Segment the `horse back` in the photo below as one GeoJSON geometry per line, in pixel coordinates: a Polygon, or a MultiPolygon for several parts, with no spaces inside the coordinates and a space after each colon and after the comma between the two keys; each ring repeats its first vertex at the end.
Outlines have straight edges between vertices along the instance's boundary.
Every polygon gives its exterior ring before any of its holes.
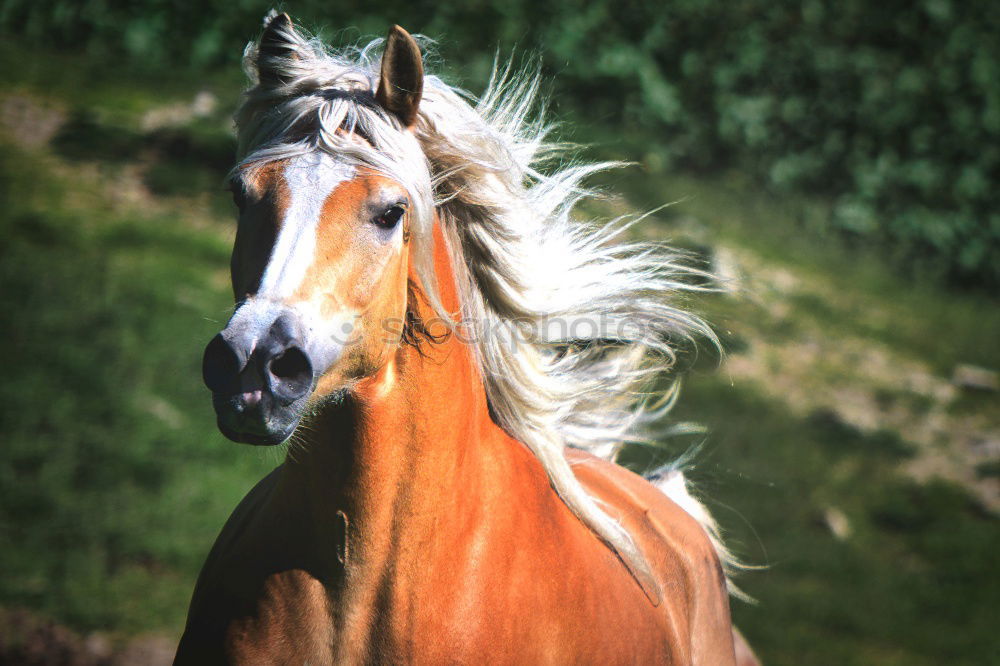
{"type": "Polygon", "coordinates": [[[727,581],[716,549],[704,528],[686,511],[647,480],[618,465],[578,450],[568,450],[567,456],[580,483],[627,529],[650,566],[660,589],[658,611],[668,616],[677,638],[687,646],[687,660],[695,664],[726,664],[734,661],[734,647],[728,600],[727,581]]]}

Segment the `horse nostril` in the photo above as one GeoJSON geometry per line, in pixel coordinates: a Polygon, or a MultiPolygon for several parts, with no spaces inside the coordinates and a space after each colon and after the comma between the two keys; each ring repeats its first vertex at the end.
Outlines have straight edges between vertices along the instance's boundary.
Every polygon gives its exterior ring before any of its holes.
{"type": "Polygon", "coordinates": [[[213,338],[208,344],[203,357],[203,379],[206,386],[215,393],[229,393],[235,390],[238,377],[244,365],[238,355],[220,333],[213,338]]]}
{"type": "Polygon", "coordinates": [[[300,398],[311,390],[313,369],[310,360],[299,347],[291,346],[272,359],[268,365],[268,372],[276,381],[271,382],[272,391],[282,397],[293,400],[300,398]]]}

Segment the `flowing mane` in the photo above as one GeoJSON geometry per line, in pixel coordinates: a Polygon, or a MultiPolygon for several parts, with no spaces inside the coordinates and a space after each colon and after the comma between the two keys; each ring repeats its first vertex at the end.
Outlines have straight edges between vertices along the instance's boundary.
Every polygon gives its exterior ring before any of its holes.
{"type": "MultiPolygon", "coordinates": [[[[536,114],[539,77],[507,67],[497,67],[485,93],[478,100],[432,75],[426,76],[418,118],[411,133],[373,101],[379,80],[381,39],[362,47],[333,51],[290,25],[281,32],[282,48],[252,43],[244,54],[252,84],[237,114],[239,169],[253,169],[268,162],[318,150],[336,155],[338,160],[373,168],[404,184],[412,197],[415,269],[423,284],[418,285],[444,321],[463,330],[474,349],[494,420],[533,452],[566,505],[627,561],[645,571],[646,566],[628,533],[585,492],[565,459],[564,448],[573,446],[612,460],[625,443],[650,440],[650,427],[671,404],[676,385],[663,380],[674,365],[676,342],[699,335],[714,341],[712,330],[699,318],[670,304],[670,295],[697,288],[677,255],[658,245],[620,241],[631,220],[619,219],[599,226],[573,217],[574,206],[591,194],[582,184],[587,177],[614,165],[606,163],[559,164],[562,147],[546,140],[549,127],[536,114]],[[436,211],[451,254],[461,301],[461,313],[445,312],[437,295],[433,263],[433,219],[436,211]],[[278,78],[262,86],[256,79],[259,63],[278,78]]],[[[682,475],[669,469],[658,484],[700,521],[717,544],[717,531],[706,511],[687,492],[682,475]]]]}

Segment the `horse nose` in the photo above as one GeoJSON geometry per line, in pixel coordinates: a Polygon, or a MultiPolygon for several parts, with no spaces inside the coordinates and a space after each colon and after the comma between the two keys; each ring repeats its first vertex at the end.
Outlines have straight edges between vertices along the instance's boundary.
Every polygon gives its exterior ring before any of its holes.
{"type": "Polygon", "coordinates": [[[280,404],[289,405],[312,391],[313,365],[301,342],[300,328],[294,318],[283,314],[277,318],[258,340],[240,325],[216,335],[207,345],[203,360],[203,379],[209,389],[218,395],[234,395],[265,388],[280,404]]]}
{"type": "Polygon", "coordinates": [[[300,344],[295,320],[283,314],[276,319],[264,339],[259,344],[255,354],[264,379],[270,391],[280,402],[291,403],[307,394],[312,389],[313,367],[309,357],[300,344]]]}
{"type": "Polygon", "coordinates": [[[219,332],[208,344],[204,352],[202,369],[204,384],[214,393],[223,394],[236,392],[238,388],[238,378],[246,363],[246,357],[242,355],[219,332]]]}
{"type": "Polygon", "coordinates": [[[266,370],[266,382],[271,392],[279,401],[290,403],[304,396],[311,390],[313,377],[313,370],[311,362],[305,352],[298,345],[290,345],[270,357],[262,359],[266,370]]]}

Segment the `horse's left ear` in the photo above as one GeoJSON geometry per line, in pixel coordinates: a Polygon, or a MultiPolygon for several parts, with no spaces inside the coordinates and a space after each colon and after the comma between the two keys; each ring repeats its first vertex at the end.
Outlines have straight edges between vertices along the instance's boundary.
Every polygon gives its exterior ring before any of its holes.
{"type": "Polygon", "coordinates": [[[266,25],[259,41],[255,63],[259,81],[263,86],[274,87],[288,83],[290,78],[287,72],[287,63],[297,58],[297,41],[301,41],[288,14],[284,13],[277,13],[272,10],[265,19],[266,25]]]}
{"type": "Polygon", "coordinates": [[[409,128],[415,124],[423,87],[423,70],[421,54],[417,43],[409,33],[398,25],[394,25],[388,32],[381,64],[381,72],[379,85],[376,95],[376,100],[382,107],[398,116],[404,125],[409,128]]]}

